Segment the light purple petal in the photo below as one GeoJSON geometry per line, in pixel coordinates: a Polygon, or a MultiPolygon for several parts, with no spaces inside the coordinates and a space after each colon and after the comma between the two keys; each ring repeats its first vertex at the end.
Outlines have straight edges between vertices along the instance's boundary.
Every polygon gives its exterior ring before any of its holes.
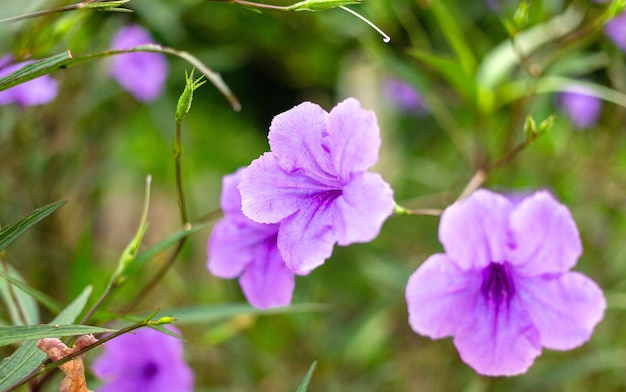
{"type": "Polygon", "coordinates": [[[261,246],[257,250],[254,261],[250,263],[241,277],[239,282],[246,298],[251,305],[257,308],[264,309],[275,307],[285,306],[290,304],[295,284],[295,279],[294,272],[288,269],[279,252],[274,238],[273,240],[268,240],[261,246]]]}
{"type": "Polygon", "coordinates": [[[208,249],[209,258],[207,263],[207,267],[212,274],[219,277],[229,279],[237,277],[242,273],[249,263],[253,261],[257,254],[259,244],[269,237],[275,237],[278,230],[278,225],[267,225],[255,223],[244,217],[236,218],[226,216],[224,219],[217,223],[210,237],[208,249]]]}
{"type": "Polygon", "coordinates": [[[454,335],[473,323],[475,316],[472,312],[481,283],[481,273],[462,272],[445,254],[435,254],[429,258],[411,275],[406,288],[406,300],[408,305],[409,323],[415,332],[436,339],[454,335]]]}
{"type": "Polygon", "coordinates": [[[319,182],[337,181],[332,178],[337,176],[331,165],[329,152],[322,148],[322,138],[326,133],[326,121],[328,114],[319,106],[310,102],[304,102],[287,111],[275,116],[271,124],[268,137],[270,146],[278,165],[286,172],[302,171],[304,175],[314,178],[319,178],[319,182]]]}
{"type": "Polygon", "coordinates": [[[515,267],[517,274],[528,276],[535,276],[548,273],[560,273],[568,270],[574,266],[582,252],[582,246],[576,225],[567,207],[557,202],[549,192],[541,191],[524,199],[510,215],[510,230],[513,243],[515,247],[509,251],[508,259],[515,267]]]}
{"type": "Polygon", "coordinates": [[[577,272],[568,272],[559,277],[550,279],[546,278],[526,279],[521,282],[520,289],[520,297],[524,303],[524,307],[528,312],[533,323],[540,333],[542,345],[551,349],[566,350],[578,347],[589,339],[595,327],[602,319],[606,306],[606,302],[600,288],[590,279],[584,275],[577,272]]]}
{"type": "Polygon", "coordinates": [[[447,255],[463,270],[483,268],[491,262],[505,262],[505,249],[507,242],[507,220],[512,208],[511,202],[501,195],[486,190],[480,189],[472,193],[469,197],[446,208],[441,217],[439,228],[439,238],[443,245],[447,255]]]}
{"type": "Polygon", "coordinates": [[[334,223],[334,200],[330,198],[319,197],[310,200],[310,204],[304,207],[297,213],[286,218],[280,225],[278,237],[278,248],[288,268],[299,274],[307,274],[315,268],[322,264],[332,253],[333,246],[335,242],[334,223]]]}
{"type": "MultiPolygon", "coordinates": [[[[133,94],[139,100],[145,102],[158,98],[164,88],[169,66],[164,55],[159,53],[140,52],[136,53],[123,54],[114,56],[111,67],[111,76],[127,90],[133,94]]],[[[136,25],[132,25],[121,29],[114,37],[111,44],[111,48],[119,50],[129,49],[139,45],[154,43],[153,39],[149,32],[140,26],[136,25]]]]}
{"type": "Polygon", "coordinates": [[[241,174],[245,168],[240,168],[234,173],[224,176],[222,180],[222,191],[220,200],[222,211],[228,215],[239,215],[243,216],[241,209],[241,196],[238,187],[240,182],[241,174]]]}
{"type": "Polygon", "coordinates": [[[260,223],[276,223],[310,204],[311,200],[317,193],[326,191],[330,188],[326,185],[321,184],[299,172],[288,174],[279,167],[274,154],[270,152],[263,155],[254,161],[242,173],[239,188],[241,193],[243,213],[249,218],[260,223]]]}
{"type": "MultiPolygon", "coordinates": [[[[457,348],[462,359],[478,373],[487,376],[510,376],[524,373],[532,364],[534,360],[541,352],[540,335],[528,316],[515,299],[509,303],[507,310],[504,303],[497,313],[492,307],[492,303],[486,302],[482,297],[473,313],[475,324],[455,336],[454,343],[457,348]]],[[[459,307],[458,311],[462,311],[459,307]]]]}
{"type": "Polygon", "coordinates": [[[362,109],[359,101],[353,98],[349,98],[338,104],[330,111],[326,123],[327,136],[323,138],[324,149],[329,151],[335,173],[339,174],[344,181],[348,181],[352,173],[365,171],[376,163],[381,142],[376,116],[373,112],[362,109]]]}
{"type": "Polygon", "coordinates": [[[623,51],[626,52],[626,12],[623,12],[618,15],[605,24],[604,29],[605,34],[623,51]]]}
{"type": "Polygon", "coordinates": [[[393,212],[394,207],[393,192],[391,188],[378,173],[366,173],[355,176],[343,189],[342,195],[335,200],[335,217],[334,222],[336,238],[339,245],[347,245],[357,242],[367,242],[373,240],[379,233],[384,222],[393,212]]]}
{"type": "Polygon", "coordinates": [[[596,124],[600,115],[602,107],[602,102],[588,87],[576,85],[569,87],[568,91],[561,94],[560,99],[562,108],[565,114],[577,128],[587,128],[596,124]]]}

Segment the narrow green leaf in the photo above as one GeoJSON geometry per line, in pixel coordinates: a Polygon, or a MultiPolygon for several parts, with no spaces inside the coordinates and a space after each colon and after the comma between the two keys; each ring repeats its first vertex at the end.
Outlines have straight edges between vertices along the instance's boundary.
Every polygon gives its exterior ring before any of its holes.
{"type": "Polygon", "coordinates": [[[110,50],[77,57],[73,57],[69,51],[62,53],[31,63],[8,75],[0,79],[0,92],[14,86],[47,74],[87,62],[116,55],[138,52],[151,52],[167,54],[176,56],[188,62],[203,73],[206,78],[225,96],[235,111],[239,111],[241,106],[235,95],[232,93],[219,74],[211,70],[198,59],[189,53],[154,44],[145,44],[133,48],[122,50],[110,50]]]}
{"type": "MultiPolygon", "coordinates": [[[[36,301],[28,294],[22,290],[11,286],[4,280],[0,280],[0,296],[5,304],[13,325],[32,324],[39,324],[39,310],[36,301]]],[[[23,282],[24,280],[17,270],[8,263],[4,263],[0,269],[9,268],[2,273],[15,281],[23,282]]]]}
{"type": "MultiPolygon", "coordinates": [[[[3,391],[36,369],[47,358],[46,354],[36,348],[37,341],[31,341],[25,343],[20,347],[11,355],[3,359],[0,363],[0,391],[3,391]]],[[[88,285],[79,296],[53,319],[52,324],[69,324],[73,323],[83,310],[92,291],[92,287],[88,285]]]]}
{"type": "Polygon", "coordinates": [[[68,201],[62,200],[37,209],[24,218],[4,228],[0,232],[0,251],[2,251],[34,225],[64,205],[68,201]]]}
{"type": "Polygon", "coordinates": [[[6,274],[0,270],[0,276],[8,281],[35,299],[49,310],[57,314],[61,309],[60,304],[51,297],[44,293],[34,288],[14,277],[6,274]]]}
{"type": "Polygon", "coordinates": [[[467,35],[462,32],[459,27],[463,24],[459,22],[451,9],[446,6],[446,2],[440,1],[431,1],[429,6],[438,22],[442,32],[455,53],[457,58],[466,74],[470,75],[474,75],[477,62],[475,57],[466,41],[467,35]]]}
{"type": "Polygon", "coordinates": [[[408,54],[431,67],[443,77],[459,94],[466,102],[474,103],[476,99],[476,88],[474,78],[469,75],[456,60],[435,55],[426,51],[416,50],[410,50],[408,54]]]}
{"type": "Polygon", "coordinates": [[[317,361],[313,361],[313,362],[309,368],[302,382],[298,388],[296,392],[306,392],[312,375],[317,363],[317,361]]]}
{"type": "Polygon", "coordinates": [[[329,305],[321,304],[300,304],[265,310],[260,310],[243,303],[236,303],[232,304],[192,307],[172,309],[163,313],[170,314],[177,319],[177,324],[204,323],[211,323],[223,321],[241,315],[268,315],[285,314],[303,312],[313,312],[326,311],[330,309],[329,305]]]}
{"type": "Polygon", "coordinates": [[[77,325],[42,324],[40,324],[42,325],[15,326],[5,327],[0,325],[0,346],[3,346],[19,342],[44,338],[85,335],[89,334],[111,332],[115,332],[115,330],[93,326],[77,325]]]}
{"type": "Polygon", "coordinates": [[[148,249],[139,254],[131,266],[129,267],[128,274],[130,274],[135,271],[147,262],[168,248],[176,244],[179,240],[207,227],[209,223],[193,224],[190,229],[183,229],[169,236],[148,249]]]}

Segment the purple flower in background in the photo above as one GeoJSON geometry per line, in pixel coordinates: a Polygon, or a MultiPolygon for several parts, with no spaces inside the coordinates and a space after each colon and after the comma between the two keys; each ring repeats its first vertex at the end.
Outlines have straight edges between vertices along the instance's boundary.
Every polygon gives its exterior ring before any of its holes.
{"type": "MultiPolygon", "coordinates": [[[[46,75],[15,86],[0,92],[0,105],[15,104],[22,107],[40,105],[46,104],[50,102],[56,97],[58,90],[58,82],[46,75]]],[[[8,55],[0,58],[0,78],[4,77],[33,62],[34,61],[28,61],[12,64],[12,56],[8,55]]]]}
{"type": "Polygon", "coordinates": [[[436,254],[427,259],[409,279],[406,292],[410,324],[414,331],[435,339],[452,336],[462,359],[480,374],[492,376],[524,374],[544,347],[557,350],[573,349],[589,339],[594,328],[602,318],[606,304],[602,292],[594,282],[583,274],[571,271],[582,251],[578,230],[568,209],[559,203],[546,191],[537,192],[515,205],[501,195],[485,190],[478,190],[466,199],[447,208],[441,216],[439,236],[446,254],[436,254]]]}
{"type": "Polygon", "coordinates": [[[565,114],[577,128],[581,129],[591,127],[597,123],[602,107],[602,103],[600,99],[596,97],[592,90],[582,85],[574,85],[569,87],[567,91],[562,93],[559,97],[561,108],[565,114]]]}
{"type": "Polygon", "coordinates": [[[224,278],[234,278],[239,276],[239,283],[249,303],[255,307],[263,309],[288,305],[291,301],[295,283],[294,274],[284,263],[277,246],[277,238],[279,228],[277,224],[264,224],[253,222],[241,213],[241,196],[237,188],[243,168],[235,173],[224,177],[221,199],[221,206],[225,216],[215,227],[210,238],[208,250],[209,256],[207,267],[212,274],[224,278]]]}
{"type": "MultiPolygon", "coordinates": [[[[194,376],[189,366],[184,362],[183,353],[183,344],[181,340],[151,328],[145,327],[133,332],[118,336],[105,344],[103,354],[98,357],[92,365],[92,369],[95,375],[104,381],[104,385],[98,389],[98,392],[168,392],[172,391],[183,392],[192,392],[194,376]]],[[[178,330],[171,326],[166,326],[169,330],[178,334],[178,330]]]]}
{"type": "MultiPolygon", "coordinates": [[[[151,101],[159,97],[164,87],[168,70],[168,64],[164,55],[159,53],[139,52],[113,56],[110,73],[115,80],[138,99],[143,102],[151,101]]],[[[111,48],[117,50],[130,49],[139,45],[155,43],[149,32],[139,25],[130,25],[119,30],[112,40],[111,48]]]]}
{"type": "Polygon", "coordinates": [[[402,110],[404,111],[413,113],[419,116],[426,114],[427,110],[423,99],[417,90],[410,84],[398,79],[391,79],[386,82],[385,89],[385,93],[389,100],[402,110]]]}
{"type": "Polygon", "coordinates": [[[243,213],[251,219],[260,223],[279,223],[277,243],[282,257],[289,268],[296,273],[305,274],[322,264],[331,254],[334,244],[344,245],[370,241],[377,236],[384,222],[394,210],[393,191],[380,175],[365,171],[376,163],[380,144],[379,129],[374,113],[361,108],[360,103],[355,98],[349,98],[337,105],[328,113],[316,104],[305,102],[275,117],[270,127],[269,140],[271,151],[252,162],[250,166],[243,171],[239,188],[241,193],[243,213]]]}
{"type": "Polygon", "coordinates": [[[626,52],[626,12],[623,12],[613,18],[606,24],[605,23],[604,30],[605,35],[609,37],[622,51],[626,52]]]}

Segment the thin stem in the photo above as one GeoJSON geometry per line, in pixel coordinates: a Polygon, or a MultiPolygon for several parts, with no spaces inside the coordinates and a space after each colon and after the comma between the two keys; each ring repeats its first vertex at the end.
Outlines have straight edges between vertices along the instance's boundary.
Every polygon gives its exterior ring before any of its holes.
{"type": "Polygon", "coordinates": [[[238,4],[244,6],[256,8],[267,9],[278,11],[288,12],[289,10],[290,12],[289,7],[283,6],[269,5],[267,4],[251,2],[243,0],[231,0],[230,2],[238,4]]]}
{"type": "Polygon", "coordinates": [[[181,159],[182,151],[182,133],[181,131],[182,123],[177,121],[176,126],[176,131],[174,151],[174,155],[176,171],[176,182],[179,210],[183,225],[189,224],[186,202],[182,182],[182,163],[181,159]]]}
{"type": "Polygon", "coordinates": [[[20,21],[33,18],[59,13],[65,12],[73,10],[79,9],[83,3],[82,2],[78,4],[64,6],[48,10],[44,10],[16,16],[3,19],[0,19],[0,23],[7,23],[20,21]]]}
{"type": "Polygon", "coordinates": [[[378,27],[366,18],[352,10],[344,6],[340,6],[338,7],[350,13],[360,19],[366,23],[380,34],[382,35],[383,42],[388,43],[391,41],[391,38],[378,27]]]}

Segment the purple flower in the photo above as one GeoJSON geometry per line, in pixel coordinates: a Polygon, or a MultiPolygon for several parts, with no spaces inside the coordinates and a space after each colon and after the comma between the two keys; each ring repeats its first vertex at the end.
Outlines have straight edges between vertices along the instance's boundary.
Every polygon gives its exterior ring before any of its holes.
{"type": "Polygon", "coordinates": [[[565,114],[577,128],[581,129],[591,127],[597,123],[602,107],[602,103],[600,99],[596,97],[592,90],[582,85],[569,86],[568,91],[562,93],[559,98],[561,108],[565,114]]]}
{"type": "Polygon", "coordinates": [[[567,350],[577,347],[589,339],[594,328],[601,321],[606,305],[602,292],[592,280],[580,273],[571,271],[582,251],[578,230],[568,209],[559,203],[546,191],[537,192],[515,205],[501,195],[485,190],[478,190],[466,199],[447,208],[442,215],[439,228],[439,236],[446,254],[436,254],[427,259],[409,279],[406,292],[410,324],[414,331],[435,339],[452,336],[462,359],[480,374],[492,376],[521,374],[526,371],[544,347],[557,350],[567,350]]]}
{"type": "Polygon", "coordinates": [[[347,245],[356,242],[369,242],[377,236],[384,221],[392,214],[394,205],[392,190],[380,175],[365,171],[377,162],[380,143],[379,130],[374,113],[362,109],[358,101],[352,97],[336,105],[329,114],[313,103],[305,102],[275,117],[270,127],[269,141],[272,152],[266,153],[254,161],[242,172],[240,188],[244,215],[259,223],[280,223],[278,230],[278,248],[287,266],[296,273],[305,274],[322,264],[331,254],[334,244],[347,245]]]}
{"type": "Polygon", "coordinates": [[[294,274],[285,264],[278,250],[277,241],[279,226],[275,224],[264,224],[253,222],[241,213],[241,197],[238,189],[242,168],[235,173],[224,177],[221,199],[221,206],[225,216],[215,227],[210,238],[208,250],[209,256],[207,267],[212,274],[224,278],[234,278],[239,276],[239,283],[249,303],[258,308],[264,309],[272,307],[285,306],[290,303],[295,283],[294,274]]]}
{"type": "Polygon", "coordinates": [[[417,90],[410,84],[398,79],[389,79],[385,86],[385,93],[389,100],[402,110],[407,112],[411,112],[419,116],[426,114],[427,110],[423,99],[417,90]]]}
{"type": "Polygon", "coordinates": [[[626,52],[626,12],[623,12],[618,15],[612,18],[609,22],[605,24],[604,29],[605,35],[609,37],[622,51],[626,52]]]}
{"type": "MultiPolygon", "coordinates": [[[[158,98],[164,88],[169,66],[164,55],[159,53],[139,52],[117,55],[113,57],[110,73],[115,80],[138,99],[143,102],[151,101],[158,98]]],[[[119,30],[112,40],[111,48],[117,50],[130,49],[139,45],[155,43],[149,32],[139,25],[130,25],[119,30]]]]}
{"type": "Polygon", "coordinates": [[[339,104],[328,113],[313,103],[305,102],[275,117],[270,127],[269,140],[271,151],[264,154],[243,171],[239,188],[241,193],[243,213],[251,219],[260,223],[279,223],[277,242],[281,255],[288,267],[296,273],[305,274],[322,264],[331,254],[334,244],[347,245],[352,243],[370,241],[377,236],[385,219],[392,214],[394,206],[392,190],[379,174],[365,171],[376,163],[380,144],[379,129],[374,113],[361,108],[360,103],[355,98],[349,98],[339,104]]]}
{"type": "MultiPolygon", "coordinates": [[[[184,362],[182,341],[176,338],[151,328],[145,327],[130,333],[118,336],[105,344],[103,354],[98,357],[91,367],[97,377],[103,380],[105,384],[99,388],[97,392],[166,392],[173,391],[184,392],[193,391],[193,382],[194,376],[189,366],[184,362]]],[[[178,334],[178,330],[171,326],[166,326],[169,330],[178,334]]]]}
{"type": "MultiPolygon", "coordinates": [[[[15,86],[0,92],[0,105],[15,104],[22,107],[40,105],[46,104],[50,102],[56,97],[58,90],[58,83],[49,76],[45,75],[27,82],[15,86]]],[[[12,56],[8,55],[0,58],[0,78],[4,77],[33,62],[34,61],[28,61],[12,64],[12,56]]]]}

